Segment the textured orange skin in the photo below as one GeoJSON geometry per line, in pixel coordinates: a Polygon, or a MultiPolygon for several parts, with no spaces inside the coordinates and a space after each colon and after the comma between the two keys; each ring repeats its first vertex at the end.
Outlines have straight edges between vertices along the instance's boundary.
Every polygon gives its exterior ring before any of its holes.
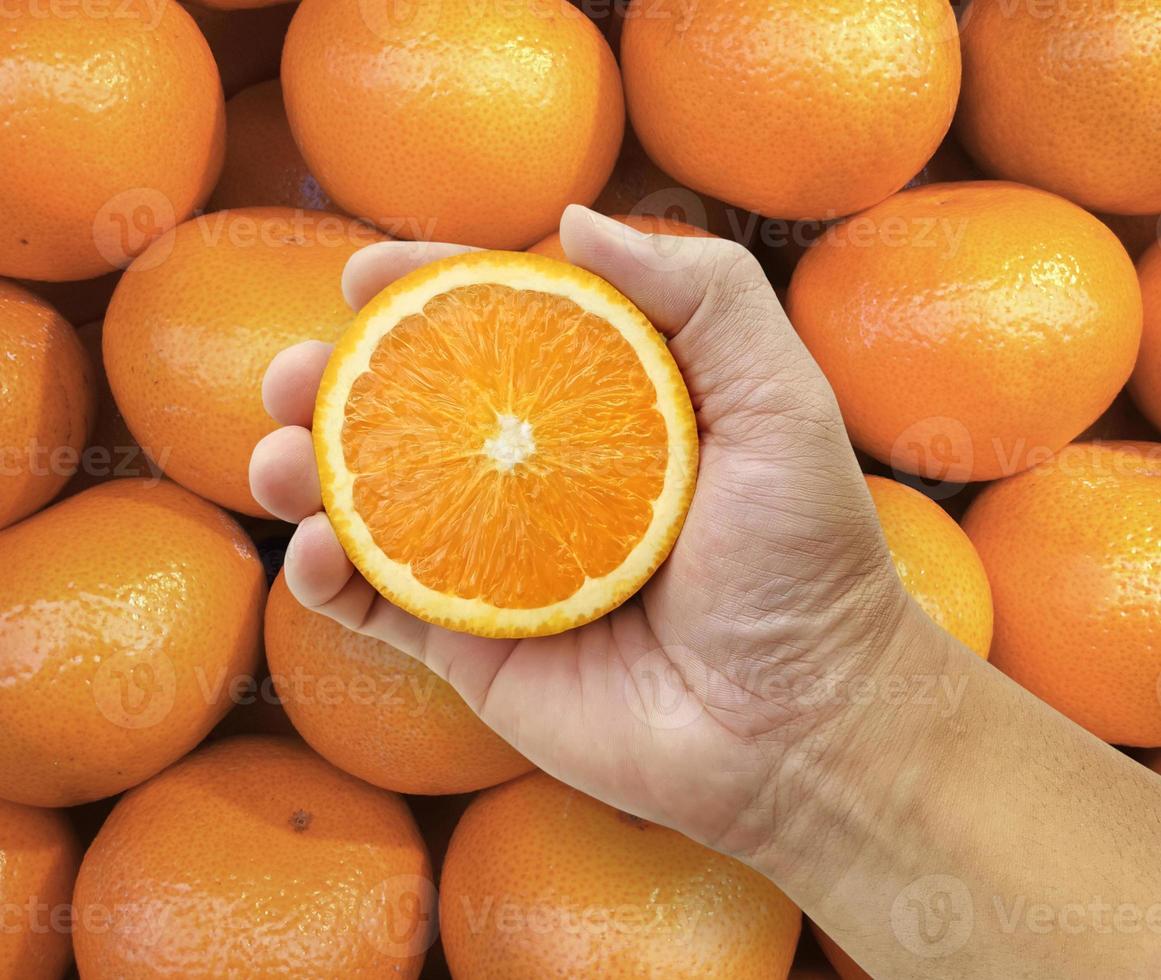
{"type": "Polygon", "coordinates": [[[379,787],[400,792],[437,795],[462,793],[503,782],[530,771],[534,766],[483,724],[454,690],[419,661],[370,636],[355,633],[331,619],[303,608],[293,596],[281,572],[272,587],[264,618],[267,660],[285,710],[298,731],[315,750],[337,767],[379,787]]]}
{"type": "Polygon", "coordinates": [[[632,125],[649,155],[667,173],[693,189],[764,215],[794,219],[839,217],[873,205],[903,187],[925,165],[950,127],[960,85],[960,60],[955,17],[947,0],[835,0],[821,5],[792,0],[741,0],[729,3],[689,5],[685,0],[650,0],[648,15],[626,18],[620,52],[632,125]]]}
{"type": "Polygon", "coordinates": [[[219,509],[168,482],[152,485],[147,480],[115,480],[77,495],[0,534],[0,714],[5,735],[0,741],[0,797],[40,806],[68,806],[105,797],[142,782],[192,749],[229,708],[230,681],[256,670],[265,579],[255,549],[237,525],[219,509]]]}
{"type": "Polygon", "coordinates": [[[85,980],[145,980],[167,975],[193,980],[228,977],[299,977],[314,980],[417,978],[423,961],[421,940],[415,955],[390,955],[414,930],[423,933],[406,893],[417,880],[432,880],[427,852],[407,806],[395,795],[369,786],[329,765],[296,739],[267,736],[242,736],[212,743],[125,796],[114,809],[84,859],[74,892],[79,923],[74,935],[78,968],[85,980]],[[86,928],[84,916],[105,908],[105,928],[86,928]]]}
{"type": "Polygon", "coordinates": [[[96,409],[93,367],[73,328],[46,302],[15,284],[0,280],[0,391],[4,397],[0,415],[0,529],[37,511],[55,497],[70,479],[93,426],[96,409]]]}
{"type": "Polygon", "coordinates": [[[270,360],[281,350],[305,339],[335,340],[352,314],[341,294],[341,273],[348,258],[360,247],[383,237],[366,226],[338,215],[279,208],[255,208],[213,213],[184,223],[145,252],[118,285],[105,320],[103,350],[110,386],[132,434],[169,477],[220,505],[252,516],[266,516],[249,491],[248,466],[254,445],[276,426],[261,404],[261,380],[270,360]]]}
{"type": "Polygon", "coordinates": [[[66,814],[59,811],[31,807],[0,800],[0,901],[6,909],[5,926],[0,932],[0,980],[55,980],[61,976],[73,957],[65,912],[71,901],[74,882],[81,859],[81,845],[66,814]]]}
{"type": "Polygon", "coordinates": [[[1115,235],[1097,219],[1056,195],[1004,182],[969,182],[928,186],[906,191],[830,230],[809,250],[795,271],[788,298],[788,315],[835,390],[852,441],[859,448],[903,471],[952,482],[992,479],[1020,471],[1064,446],[1100,416],[1129,378],[1140,341],[1142,303],[1132,264],[1115,235]]]}
{"type": "Polygon", "coordinates": [[[280,206],[329,211],[337,210],[310,173],[291,134],[284,107],[280,82],[276,79],[257,84],[240,92],[227,102],[227,136],[225,165],[209,204],[210,210],[259,206],[280,206]]]}
{"type": "Polygon", "coordinates": [[[201,28],[217,63],[225,96],[229,98],[246,87],[278,76],[284,37],[296,7],[292,2],[276,6],[234,10],[213,10],[190,3],[181,3],[201,28]]]}
{"type": "MultiPolygon", "coordinates": [[[[646,214],[612,214],[611,217],[632,229],[648,234],[656,234],[680,237],[715,237],[704,229],[675,220],[646,214]]],[[[559,232],[554,232],[541,241],[530,247],[527,251],[543,255],[563,261],[569,261],[562,246],[559,232]]]]}
{"type": "Polygon", "coordinates": [[[456,827],[442,872],[440,914],[443,944],[453,975],[474,980],[540,980],[548,976],[619,978],[652,977],[745,980],[786,980],[802,925],[800,912],[770,881],[735,860],[712,851],[667,828],[626,815],[538,772],[479,794],[456,827]]]}
{"type": "Polygon", "coordinates": [[[361,0],[305,0],[293,19],[283,54],[282,79],[290,124],[311,171],[339,206],[399,237],[456,242],[491,248],[521,249],[553,231],[566,204],[591,204],[610,175],[621,141],[625,115],[616,61],[597,28],[565,0],[516,0],[500,4],[465,0],[409,5],[407,15],[391,18],[388,7],[361,0]]]}
{"type": "Polygon", "coordinates": [[[1143,255],[1138,265],[1138,271],[1144,302],[1144,329],[1139,356],[1130,384],[1130,390],[1135,402],[1142,412],[1156,427],[1161,428],[1161,243],[1156,243],[1143,255]]]}
{"type": "Polygon", "coordinates": [[[719,237],[741,241],[750,237],[752,230],[749,213],[682,186],[662,171],[648,156],[630,128],[626,128],[624,139],[612,175],[591,207],[604,215],[630,214],[639,215],[654,215],[704,228],[719,237]]]}
{"type": "Polygon", "coordinates": [[[13,0],[0,24],[0,156],[4,161],[4,178],[0,186],[0,274],[40,280],[71,280],[95,277],[123,264],[174,223],[183,220],[207,199],[221,168],[224,145],[224,102],[214,59],[197,25],[174,0],[127,0],[97,17],[91,4],[69,7],[70,14],[44,16],[45,6],[32,0],[13,0]]]}
{"type": "Polygon", "coordinates": [[[956,523],[938,504],[915,489],[882,477],[868,476],[866,481],[896,569],[907,591],[939,626],[986,660],[993,630],[993,610],[990,589],[984,568],[971,542],[956,523]]]}
{"type": "Polygon", "coordinates": [[[869,974],[860,967],[852,958],[815,924],[811,921],[811,929],[827,960],[841,980],[872,980],[869,974]]]}
{"type": "Polygon", "coordinates": [[[1106,741],[1131,746],[1161,746],[1161,704],[1157,694],[1161,673],[1161,443],[1089,443],[1070,446],[1048,462],[985,489],[969,509],[963,525],[988,571],[997,617],[990,661],[1027,689],[1106,741]]]}
{"type": "Polygon", "coordinates": [[[988,173],[1046,188],[1093,209],[1121,214],[1140,214],[1161,212],[1161,7],[1153,0],[1037,4],[1004,0],[975,0],[963,17],[964,81],[957,127],[965,147],[988,173]]]}

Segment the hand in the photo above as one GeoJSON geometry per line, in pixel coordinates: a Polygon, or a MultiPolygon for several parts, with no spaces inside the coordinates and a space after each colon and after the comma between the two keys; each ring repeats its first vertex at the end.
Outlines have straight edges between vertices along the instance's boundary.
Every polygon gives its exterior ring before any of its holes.
{"type": "MultiPolygon", "coordinates": [[[[831,390],[788,322],[757,261],[743,247],[723,240],[645,236],[574,205],[561,221],[562,242],[572,261],[605,278],[637,304],[665,336],[686,380],[698,418],[702,446],[697,492],[672,556],[636,598],[600,621],[561,635],[520,641],[485,640],[427,625],[389,604],[352,568],[323,513],[308,424],[329,347],[319,343],[300,344],[275,357],[265,378],[264,396],[268,412],[283,425],[255,448],[251,470],[252,492],[275,516],[300,524],[286,555],[286,582],[302,604],[418,657],[454,686],[483,720],[545,771],[626,811],[669,825],[721,851],[746,856],[769,844],[774,810],[794,806],[777,771],[823,731],[854,724],[837,699],[817,696],[845,677],[879,669],[883,648],[908,610],[831,390]]],[[[437,257],[463,251],[457,246],[392,242],[369,246],[351,259],[343,278],[347,300],[356,309],[396,278],[437,257]]]]}

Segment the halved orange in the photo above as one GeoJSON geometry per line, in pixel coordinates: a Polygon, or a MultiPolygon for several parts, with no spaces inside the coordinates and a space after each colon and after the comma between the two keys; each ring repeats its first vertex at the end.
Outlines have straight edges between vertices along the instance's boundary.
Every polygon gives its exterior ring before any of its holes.
{"type": "Polygon", "coordinates": [[[315,410],[314,435],[325,507],[344,549],[361,572],[386,598],[425,621],[484,636],[516,637],[554,634],[595,619],[633,595],[670,553],[692,498],[697,466],[697,429],[688,392],[665,342],[640,311],[606,282],[567,263],[528,253],[476,252],[432,263],[398,280],[367,304],[337,346],[323,378],[315,410]]]}

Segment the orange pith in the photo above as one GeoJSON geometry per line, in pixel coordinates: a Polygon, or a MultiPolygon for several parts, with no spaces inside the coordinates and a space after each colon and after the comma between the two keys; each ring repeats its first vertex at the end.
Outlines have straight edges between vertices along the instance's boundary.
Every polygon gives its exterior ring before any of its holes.
{"type": "Polygon", "coordinates": [[[647,528],[666,470],[664,421],[653,405],[654,392],[625,340],[604,321],[564,298],[492,285],[459,288],[429,302],[422,313],[405,319],[379,343],[369,370],[352,389],[344,433],[344,453],[356,476],[356,507],[368,522],[377,543],[393,558],[411,563],[418,578],[429,587],[505,606],[529,608],[565,599],[588,577],[606,574],[621,563],[647,528]],[[522,560],[514,564],[507,553],[480,546],[478,527],[489,524],[520,543],[522,560]],[[586,357],[607,366],[608,373],[598,379],[575,371],[576,357],[586,357]],[[407,400],[406,391],[425,384],[443,395],[427,404],[407,400]],[[387,496],[413,495],[417,510],[379,506],[387,496]],[[389,451],[394,463],[386,474],[379,463],[389,451]],[[594,424],[577,432],[577,420],[588,415],[594,424]],[[612,443],[622,451],[613,459],[605,448],[612,443]],[[512,462],[530,450],[527,461],[512,462]]]}
{"type": "Polygon", "coordinates": [[[386,595],[427,619],[477,631],[495,635],[526,635],[543,631],[533,621],[541,612],[572,615],[553,630],[593,618],[627,598],[666,556],[688,505],[696,459],[696,437],[688,395],[661,338],[633,307],[603,282],[583,271],[540,256],[480,252],[435,264],[397,283],[370,304],[340,345],[323,382],[315,428],[327,507],[343,539],[345,516],[362,527],[362,542],[344,541],[359,566],[386,595]],[[371,550],[403,576],[393,586],[359,563],[359,554],[371,550]],[[448,599],[460,610],[444,617],[420,598],[412,607],[397,589],[414,587],[420,594],[448,599]],[[491,610],[514,614],[508,625],[474,621],[491,610]],[[584,611],[564,608],[585,593],[584,611]],[[340,474],[347,489],[334,489],[340,474]]]}

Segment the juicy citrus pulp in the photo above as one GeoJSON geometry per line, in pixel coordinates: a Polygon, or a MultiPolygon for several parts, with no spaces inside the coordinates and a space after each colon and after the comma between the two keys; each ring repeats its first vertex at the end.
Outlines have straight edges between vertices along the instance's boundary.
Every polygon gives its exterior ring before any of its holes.
{"type": "Polygon", "coordinates": [[[630,302],[592,274],[543,256],[481,251],[436,262],[396,282],[367,305],[335,350],[323,380],[316,408],[315,437],[326,509],[351,560],[386,598],[428,621],[483,635],[520,636],[557,632],[591,620],[619,604],[640,587],[671,549],[692,496],[697,456],[696,428],[688,393],[662,338],[630,302]]]}

